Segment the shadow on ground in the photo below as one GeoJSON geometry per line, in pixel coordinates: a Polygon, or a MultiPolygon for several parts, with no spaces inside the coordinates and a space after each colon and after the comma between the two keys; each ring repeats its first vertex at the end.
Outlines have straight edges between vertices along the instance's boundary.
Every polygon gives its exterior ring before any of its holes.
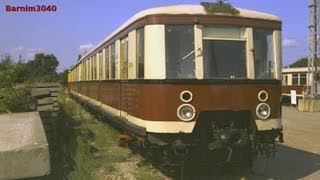
{"type": "MultiPolygon", "coordinates": [[[[309,178],[316,179],[320,179],[320,155],[302,150],[297,149],[293,148],[283,145],[278,145],[278,151],[275,158],[271,159],[266,165],[264,173],[260,176],[266,178],[281,179],[304,179],[309,178]]],[[[263,159],[257,159],[256,163],[256,167],[263,167],[263,159]]],[[[251,176],[254,177],[260,177],[258,176],[251,176]]]]}
{"type": "Polygon", "coordinates": [[[238,179],[245,178],[251,180],[279,179],[283,180],[290,179],[320,179],[320,155],[282,145],[277,145],[277,149],[278,151],[275,157],[271,159],[266,163],[265,158],[259,156],[254,162],[254,167],[252,171],[248,170],[238,169],[227,170],[225,169],[215,170],[212,168],[194,167],[191,169],[187,169],[183,175],[183,177],[177,179],[238,179]],[[263,167],[265,167],[263,172],[262,173],[263,167]]]}

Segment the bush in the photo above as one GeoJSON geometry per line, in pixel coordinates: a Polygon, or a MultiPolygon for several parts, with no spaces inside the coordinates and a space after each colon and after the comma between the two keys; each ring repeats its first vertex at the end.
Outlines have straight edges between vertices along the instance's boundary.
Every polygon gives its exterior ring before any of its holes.
{"type": "Polygon", "coordinates": [[[14,63],[9,55],[6,55],[0,62],[0,113],[22,112],[29,111],[32,105],[32,101],[30,95],[30,85],[23,83],[19,83],[22,77],[23,67],[22,63],[14,63]]]}

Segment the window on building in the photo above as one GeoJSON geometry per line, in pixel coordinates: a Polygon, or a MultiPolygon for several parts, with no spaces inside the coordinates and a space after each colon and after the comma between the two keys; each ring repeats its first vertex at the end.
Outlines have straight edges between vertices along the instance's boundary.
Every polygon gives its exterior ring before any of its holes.
{"type": "Polygon", "coordinates": [[[193,25],[166,25],[165,30],[166,54],[166,78],[195,78],[195,64],[194,41],[194,29],[193,25]]]}
{"type": "Polygon", "coordinates": [[[306,85],[307,83],[307,79],[306,74],[300,74],[300,85],[306,85]]]}
{"type": "Polygon", "coordinates": [[[141,28],[137,30],[136,37],[136,57],[137,61],[136,66],[136,70],[137,78],[144,78],[144,28],[141,28]]]}
{"type": "Polygon", "coordinates": [[[292,74],[292,85],[298,85],[298,74],[292,74]]]}
{"type": "Polygon", "coordinates": [[[282,85],[288,85],[288,75],[283,75],[282,78],[282,85]]]}

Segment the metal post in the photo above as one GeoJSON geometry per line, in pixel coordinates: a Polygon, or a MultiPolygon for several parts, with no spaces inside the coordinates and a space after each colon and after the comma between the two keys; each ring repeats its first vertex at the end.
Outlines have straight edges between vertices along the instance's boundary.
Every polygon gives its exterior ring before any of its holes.
{"type": "Polygon", "coordinates": [[[310,91],[308,91],[309,96],[312,100],[313,99],[318,96],[317,95],[317,85],[315,80],[315,76],[317,73],[317,66],[316,64],[318,52],[318,36],[319,38],[318,31],[318,24],[319,16],[317,11],[318,9],[319,0],[310,0],[309,3],[310,12],[309,15],[309,46],[308,65],[308,69],[309,79],[310,91]]]}

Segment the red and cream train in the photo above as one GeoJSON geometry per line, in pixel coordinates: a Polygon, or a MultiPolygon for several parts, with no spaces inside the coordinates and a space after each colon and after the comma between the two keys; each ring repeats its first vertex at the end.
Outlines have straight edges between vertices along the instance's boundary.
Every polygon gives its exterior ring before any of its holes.
{"type": "Polygon", "coordinates": [[[256,151],[265,152],[268,156],[274,151],[274,143],[282,140],[281,105],[281,20],[276,16],[264,13],[232,7],[228,4],[214,3],[202,3],[202,5],[180,5],[161,7],[145,10],[135,15],[80,59],[70,70],[70,93],[74,96],[106,115],[129,135],[133,137],[136,144],[144,148],[156,149],[160,159],[170,159],[175,162],[189,160],[204,163],[215,163],[232,162],[240,160],[250,160],[251,155],[256,151]]]}

